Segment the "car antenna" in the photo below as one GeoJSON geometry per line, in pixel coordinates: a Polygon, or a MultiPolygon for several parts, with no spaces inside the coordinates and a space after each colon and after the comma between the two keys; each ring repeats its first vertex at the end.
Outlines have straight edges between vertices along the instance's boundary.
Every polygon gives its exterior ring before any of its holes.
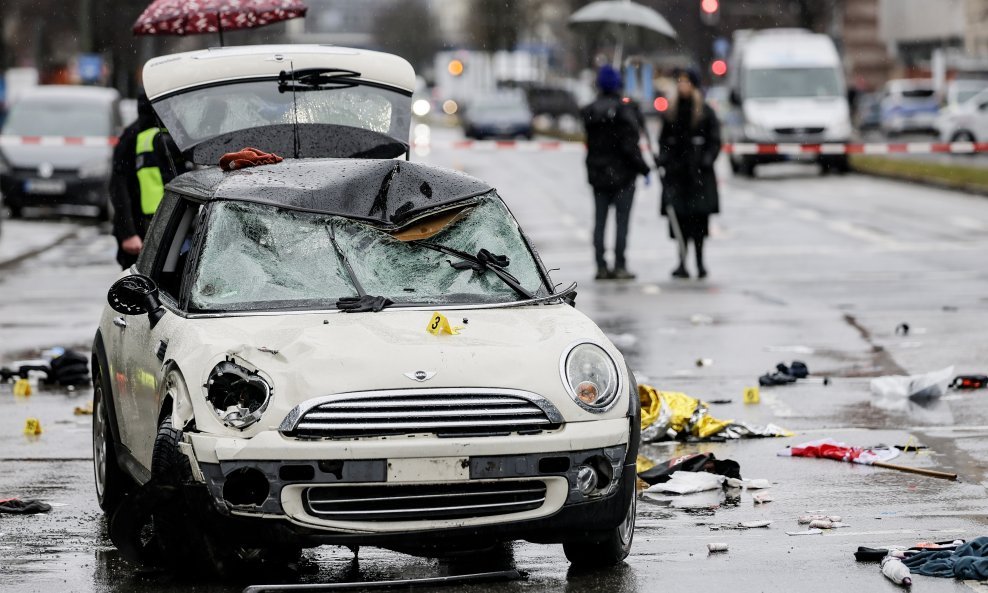
{"type": "Polygon", "coordinates": [[[292,81],[293,119],[293,139],[294,159],[300,159],[300,144],[298,130],[298,111],[296,91],[296,81],[293,61],[290,62],[292,81]]]}

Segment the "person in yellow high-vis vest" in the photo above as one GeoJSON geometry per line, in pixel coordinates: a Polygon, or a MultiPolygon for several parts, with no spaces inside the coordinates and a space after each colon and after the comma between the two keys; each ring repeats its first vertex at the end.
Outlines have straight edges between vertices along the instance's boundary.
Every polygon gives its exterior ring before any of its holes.
{"type": "Polygon", "coordinates": [[[118,242],[117,261],[125,270],[134,264],[143,246],[143,240],[151,219],[163,197],[165,185],[178,174],[185,171],[184,160],[166,131],[158,125],[157,118],[146,96],[142,94],[138,99],[138,119],[123,131],[114,150],[113,165],[113,174],[111,178],[111,199],[114,209],[114,234],[118,242]]]}

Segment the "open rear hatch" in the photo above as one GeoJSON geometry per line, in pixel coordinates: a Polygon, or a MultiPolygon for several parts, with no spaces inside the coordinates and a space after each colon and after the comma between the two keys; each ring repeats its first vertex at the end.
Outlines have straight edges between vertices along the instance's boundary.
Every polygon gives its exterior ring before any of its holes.
{"type": "Polygon", "coordinates": [[[171,55],[150,60],[144,67],[144,85],[150,101],[179,148],[196,164],[216,165],[223,154],[250,146],[291,158],[393,158],[408,152],[411,115],[411,97],[415,81],[414,69],[403,58],[385,53],[317,45],[225,47],[171,55]]]}

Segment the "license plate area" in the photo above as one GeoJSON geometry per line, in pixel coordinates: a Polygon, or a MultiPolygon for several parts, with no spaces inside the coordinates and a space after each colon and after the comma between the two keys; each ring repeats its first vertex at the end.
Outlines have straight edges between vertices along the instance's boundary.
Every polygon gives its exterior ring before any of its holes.
{"type": "Polygon", "coordinates": [[[459,481],[468,481],[470,468],[469,457],[443,457],[439,458],[403,458],[389,459],[387,465],[387,482],[392,483],[459,481]]]}
{"type": "Polygon", "coordinates": [[[24,186],[24,193],[49,195],[66,193],[66,184],[64,180],[30,179],[25,181],[24,186]]]}

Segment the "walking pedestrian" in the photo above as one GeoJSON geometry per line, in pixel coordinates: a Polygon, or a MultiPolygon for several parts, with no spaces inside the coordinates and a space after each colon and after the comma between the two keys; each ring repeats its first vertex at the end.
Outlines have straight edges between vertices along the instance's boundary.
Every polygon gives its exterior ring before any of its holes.
{"type": "Polygon", "coordinates": [[[113,233],[118,242],[117,262],[126,270],[135,263],[142,248],[144,238],[151,220],[164,194],[164,186],[180,172],[184,172],[184,159],[166,131],[158,125],[157,117],[146,95],[142,92],[138,98],[138,118],[121,133],[113,154],[113,166],[110,184],[110,197],[114,208],[113,233]]]}
{"type": "Polygon", "coordinates": [[[623,85],[620,74],[612,66],[606,65],[599,70],[596,83],[599,91],[599,98],[582,110],[587,146],[586,164],[589,182],[593,189],[595,204],[594,246],[597,267],[596,280],[611,279],[628,280],[636,277],[627,268],[625,256],[630,215],[638,175],[648,176],[650,169],[641,154],[639,144],[643,119],[638,104],[620,96],[623,85]],[[605,258],[604,231],[609,210],[613,206],[615,211],[616,233],[614,252],[614,267],[610,269],[605,258]]]}
{"type": "Polygon", "coordinates": [[[698,278],[706,278],[707,272],[703,257],[704,242],[709,233],[709,216],[719,212],[719,197],[716,178],[713,166],[721,148],[720,124],[713,110],[706,104],[699,88],[700,81],[698,72],[692,69],[678,69],[672,74],[678,91],[663,114],[663,121],[658,143],[660,152],[655,158],[662,180],[661,215],[668,218],[670,236],[678,241],[679,266],[671,273],[674,278],[690,278],[686,263],[688,243],[692,241],[695,251],[698,278]]]}

